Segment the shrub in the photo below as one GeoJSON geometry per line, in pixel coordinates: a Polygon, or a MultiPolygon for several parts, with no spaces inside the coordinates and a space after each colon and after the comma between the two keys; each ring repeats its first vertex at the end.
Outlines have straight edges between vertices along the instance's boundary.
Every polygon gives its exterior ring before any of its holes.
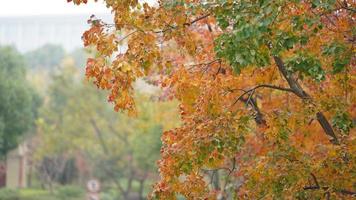
{"type": "Polygon", "coordinates": [[[0,192],[0,200],[20,200],[20,195],[18,191],[19,190],[9,189],[1,189],[0,192]]]}
{"type": "Polygon", "coordinates": [[[84,196],[84,191],[81,187],[75,186],[64,186],[60,188],[59,188],[57,192],[58,194],[59,199],[63,200],[67,200],[73,198],[78,198],[84,196]]]}
{"type": "Polygon", "coordinates": [[[60,200],[52,194],[48,191],[39,189],[24,189],[20,190],[20,200],[60,200]]]}

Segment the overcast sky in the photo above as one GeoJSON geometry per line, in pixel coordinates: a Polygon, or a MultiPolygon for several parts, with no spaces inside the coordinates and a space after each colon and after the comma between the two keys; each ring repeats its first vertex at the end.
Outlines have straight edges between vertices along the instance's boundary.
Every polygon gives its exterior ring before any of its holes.
{"type": "Polygon", "coordinates": [[[100,0],[96,3],[94,3],[94,0],[89,0],[90,3],[86,5],[76,6],[71,3],[67,3],[67,0],[0,0],[0,16],[9,16],[44,15],[48,15],[52,14],[57,15],[85,14],[98,14],[111,13],[105,6],[102,0],[100,0]]]}

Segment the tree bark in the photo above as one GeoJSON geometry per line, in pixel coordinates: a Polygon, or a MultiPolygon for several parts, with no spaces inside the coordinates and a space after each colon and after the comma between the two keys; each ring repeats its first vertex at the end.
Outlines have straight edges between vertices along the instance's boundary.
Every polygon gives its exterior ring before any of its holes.
{"type": "MultiPolygon", "coordinates": [[[[285,79],[288,83],[294,94],[301,98],[305,100],[312,100],[311,96],[306,92],[303,89],[296,79],[294,79],[290,73],[289,74],[283,62],[278,56],[273,56],[274,60],[279,70],[282,74],[285,79]]],[[[323,113],[319,111],[316,115],[317,120],[323,129],[326,135],[327,135],[333,139],[329,140],[334,144],[339,144],[338,138],[337,138],[335,133],[332,128],[332,127],[328,121],[323,113]]]]}
{"type": "Polygon", "coordinates": [[[145,179],[141,179],[140,181],[139,192],[139,196],[140,200],[144,200],[145,199],[144,194],[144,187],[145,179]]]}
{"type": "Polygon", "coordinates": [[[250,105],[255,112],[254,118],[256,123],[259,125],[266,125],[266,122],[261,111],[257,105],[257,103],[255,99],[256,98],[251,97],[250,99],[246,98],[241,98],[241,101],[250,105]]]}
{"type": "Polygon", "coordinates": [[[220,186],[220,181],[219,172],[218,170],[214,170],[212,175],[212,179],[214,190],[218,190],[217,191],[221,189],[220,186]]]}

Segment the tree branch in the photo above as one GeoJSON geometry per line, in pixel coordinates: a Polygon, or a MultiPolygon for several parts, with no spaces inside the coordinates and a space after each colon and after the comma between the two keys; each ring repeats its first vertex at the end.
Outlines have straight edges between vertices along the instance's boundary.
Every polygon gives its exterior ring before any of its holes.
{"type": "MultiPolygon", "coordinates": [[[[195,23],[208,17],[212,14],[209,13],[207,14],[206,14],[195,19],[190,22],[186,22],[182,25],[185,26],[189,26],[195,23]]],[[[179,26],[170,26],[172,25],[169,26],[166,28],[162,30],[154,31],[154,33],[163,33],[169,31],[169,30],[177,28],[179,26]]]]}
{"type": "Polygon", "coordinates": [[[90,122],[92,125],[95,131],[96,135],[97,136],[102,147],[104,153],[107,155],[109,154],[109,151],[105,142],[102,135],[101,131],[97,125],[94,119],[92,118],[91,117],[90,122]]]}
{"type": "Polygon", "coordinates": [[[251,106],[256,113],[255,120],[257,124],[262,125],[266,125],[266,121],[265,121],[262,113],[258,107],[257,104],[256,100],[252,97],[257,88],[268,88],[283,91],[289,92],[293,92],[294,91],[289,88],[286,88],[278,86],[266,84],[263,84],[256,86],[248,90],[237,89],[243,91],[243,92],[235,101],[232,105],[232,106],[236,104],[239,101],[241,101],[247,104],[251,105],[251,106]],[[245,99],[244,96],[246,95],[249,94],[248,98],[245,99]]]}
{"type": "MultiPolygon", "coordinates": [[[[343,189],[338,190],[338,189],[332,191],[335,191],[333,192],[339,193],[343,195],[351,195],[352,197],[356,197],[356,192],[343,189]]],[[[321,189],[325,191],[329,189],[330,188],[326,186],[322,187],[318,186],[307,186],[302,188],[305,190],[319,190],[321,189]]],[[[328,193],[327,191],[326,193],[328,193]]]]}
{"type": "Polygon", "coordinates": [[[212,14],[209,13],[207,14],[206,14],[195,19],[190,22],[186,23],[184,23],[185,26],[189,26],[197,22],[210,16],[212,14]]]}
{"type": "Polygon", "coordinates": [[[188,70],[190,70],[198,66],[210,66],[210,65],[215,63],[217,62],[221,62],[221,59],[215,59],[215,60],[207,62],[200,63],[188,65],[185,66],[189,67],[188,70]]]}
{"type": "Polygon", "coordinates": [[[256,86],[250,89],[245,91],[246,90],[242,90],[245,92],[239,96],[232,105],[234,105],[245,96],[245,95],[255,91],[256,89],[263,88],[267,88],[274,89],[282,91],[290,92],[295,93],[293,92],[295,91],[290,88],[285,88],[278,86],[266,84],[263,84],[256,86]]]}
{"type": "Polygon", "coordinates": [[[129,37],[139,31],[141,30],[136,30],[134,31],[133,31],[129,33],[123,37],[119,40],[118,39],[118,43],[122,43],[121,42],[129,37]]]}
{"type": "Polygon", "coordinates": [[[279,57],[275,56],[273,57],[276,63],[279,70],[288,83],[293,93],[294,93],[298,96],[303,99],[309,99],[311,98],[302,88],[299,84],[292,76],[287,70],[283,62],[279,57]]]}
{"type": "MultiPolygon", "coordinates": [[[[314,185],[303,187],[304,190],[319,190],[321,189],[325,191],[325,195],[327,199],[328,198],[330,197],[330,191],[328,186],[324,186],[322,187],[320,186],[318,181],[316,177],[313,173],[310,173],[311,176],[313,180],[315,185],[314,185]]],[[[333,191],[337,193],[339,193],[343,195],[350,195],[354,197],[356,197],[356,192],[350,191],[343,189],[334,189],[333,191]]]]}
{"type": "Polygon", "coordinates": [[[320,187],[320,186],[315,175],[312,173],[311,174],[311,175],[316,186],[319,187],[320,187]]]}
{"type": "MultiPolygon", "coordinates": [[[[277,66],[279,70],[282,74],[285,79],[288,83],[293,93],[297,95],[299,97],[303,99],[310,99],[311,101],[311,96],[305,92],[301,86],[292,76],[287,70],[282,60],[277,56],[273,56],[274,59],[277,66]]],[[[322,127],[326,135],[330,136],[333,139],[329,140],[334,144],[339,144],[338,139],[335,134],[332,128],[332,127],[322,112],[318,112],[316,115],[317,119],[319,123],[322,127]]]]}
{"type": "Polygon", "coordinates": [[[128,145],[128,141],[127,136],[129,134],[124,133],[122,136],[118,131],[117,132],[111,123],[108,125],[108,127],[112,133],[116,136],[117,136],[117,138],[123,142],[127,145],[128,145]]]}
{"type": "Polygon", "coordinates": [[[353,195],[351,196],[356,197],[356,192],[346,190],[342,189],[343,190],[337,190],[337,192],[338,192],[345,195],[353,195]]]}
{"type": "Polygon", "coordinates": [[[227,191],[226,190],[226,188],[227,186],[230,181],[230,177],[232,173],[236,170],[236,159],[235,156],[232,160],[232,167],[229,171],[229,172],[225,178],[225,183],[223,187],[222,188],[223,192],[227,191]]]}
{"type": "Polygon", "coordinates": [[[256,113],[255,117],[254,115],[255,122],[259,125],[266,125],[266,122],[261,111],[257,105],[257,104],[256,100],[252,97],[248,99],[242,98],[241,97],[241,101],[247,104],[251,104],[250,105],[252,108],[256,113]]]}

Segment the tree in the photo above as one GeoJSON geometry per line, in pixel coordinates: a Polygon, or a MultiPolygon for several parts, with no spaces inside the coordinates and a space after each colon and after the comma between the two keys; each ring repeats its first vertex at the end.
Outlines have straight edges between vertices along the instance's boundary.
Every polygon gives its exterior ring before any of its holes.
{"type": "Polygon", "coordinates": [[[37,113],[37,109],[41,102],[39,97],[26,79],[26,72],[24,59],[16,50],[10,47],[0,47],[0,103],[0,157],[4,157],[8,151],[16,147],[20,141],[21,137],[34,125],[34,121],[37,113]]]}
{"type": "Polygon", "coordinates": [[[54,183],[63,172],[67,159],[81,155],[85,159],[89,169],[85,177],[92,176],[100,179],[105,187],[112,187],[119,191],[122,198],[127,199],[133,195],[142,198],[150,182],[157,177],[157,169],[154,163],[159,157],[161,143],[159,139],[163,129],[167,130],[175,126],[179,122],[174,116],[175,104],[171,102],[164,102],[150,101],[148,96],[141,93],[136,96],[143,102],[139,106],[140,117],[133,119],[125,115],[116,113],[104,100],[105,94],[97,92],[96,88],[86,82],[78,81],[79,77],[74,67],[70,65],[64,65],[59,72],[53,75],[53,82],[50,86],[48,92],[49,96],[47,104],[41,109],[40,117],[38,121],[40,144],[36,154],[40,162],[40,173],[49,187],[54,183]],[[163,118],[170,118],[172,123],[162,124],[163,118]]]}
{"type": "Polygon", "coordinates": [[[71,52],[70,51],[70,56],[73,57],[75,64],[75,66],[77,66],[81,69],[83,69],[83,66],[85,66],[86,62],[87,59],[89,54],[91,53],[84,50],[86,49],[81,48],[77,48],[79,49],[76,49],[71,52]]]}
{"type": "Polygon", "coordinates": [[[32,51],[26,53],[25,56],[26,60],[31,68],[38,69],[47,69],[52,70],[54,67],[58,67],[65,56],[65,51],[62,46],[57,45],[47,44],[45,45],[32,51]]]}
{"type": "MultiPolygon", "coordinates": [[[[356,116],[355,99],[355,1],[350,0],[270,1],[161,1],[153,5],[143,2],[128,0],[119,1],[105,0],[114,15],[114,24],[109,24],[93,17],[89,20],[93,26],[83,34],[84,46],[94,46],[98,52],[98,56],[87,59],[86,76],[95,79],[94,83],[100,88],[110,91],[109,98],[117,110],[125,110],[132,114],[136,113],[132,84],[141,77],[159,77],[157,83],[180,101],[182,124],[180,128],[165,132],[162,137],[163,145],[159,166],[162,179],[156,184],[151,199],[176,199],[180,194],[189,199],[261,199],[279,199],[290,198],[295,199],[346,198],[356,195],[355,181],[355,132],[353,120],[356,116]],[[125,52],[119,52],[119,45],[128,45],[125,52]],[[215,181],[214,174],[224,175],[215,181]]],[[[87,0],[67,0],[76,4],[87,3],[87,0]]]]}

